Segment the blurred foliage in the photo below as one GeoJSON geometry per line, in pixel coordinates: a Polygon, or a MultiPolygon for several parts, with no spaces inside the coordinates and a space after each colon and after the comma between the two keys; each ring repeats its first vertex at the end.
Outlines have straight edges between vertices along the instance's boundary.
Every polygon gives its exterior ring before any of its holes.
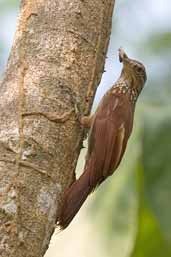
{"type": "Polygon", "coordinates": [[[161,106],[166,105],[170,106],[171,102],[171,75],[170,71],[171,65],[171,32],[166,31],[166,32],[160,31],[162,32],[158,32],[152,33],[146,37],[142,43],[138,47],[139,51],[141,51],[146,54],[146,58],[149,59],[148,72],[148,77],[147,86],[143,93],[144,101],[150,102],[150,104],[161,106]]]}
{"type": "Polygon", "coordinates": [[[159,257],[167,257],[171,256],[171,208],[170,204],[171,194],[171,175],[170,170],[171,166],[170,162],[171,144],[171,133],[170,135],[171,127],[171,108],[167,108],[163,107],[159,108],[148,108],[145,113],[143,134],[141,138],[142,143],[141,166],[136,168],[139,176],[139,181],[138,185],[139,191],[139,204],[138,227],[138,231],[133,252],[131,257],[150,257],[154,256],[159,257]]]}
{"type": "Polygon", "coordinates": [[[151,34],[146,41],[145,43],[144,41],[144,47],[150,51],[150,54],[154,54],[153,53],[158,55],[162,54],[162,55],[169,50],[170,53],[171,45],[171,31],[167,31],[165,32],[159,32],[151,34]]]}

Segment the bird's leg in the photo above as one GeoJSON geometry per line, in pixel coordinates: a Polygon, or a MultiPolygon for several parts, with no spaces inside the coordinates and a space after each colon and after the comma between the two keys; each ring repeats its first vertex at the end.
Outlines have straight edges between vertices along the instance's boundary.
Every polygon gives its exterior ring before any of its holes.
{"type": "Polygon", "coordinates": [[[87,139],[89,131],[92,125],[94,117],[94,115],[89,115],[91,116],[82,116],[79,120],[79,121],[81,125],[84,129],[84,140],[87,139]]]}
{"type": "Polygon", "coordinates": [[[80,110],[80,105],[77,99],[75,97],[74,101],[75,100],[74,104],[74,108],[76,116],[80,124],[83,128],[85,128],[89,129],[91,126],[93,121],[94,115],[87,115],[83,114],[80,110]]]}
{"type": "Polygon", "coordinates": [[[81,120],[79,120],[81,125],[85,128],[90,128],[92,125],[94,117],[94,115],[89,115],[91,116],[84,116],[79,119],[81,120]]]}
{"type": "Polygon", "coordinates": [[[94,115],[87,115],[86,116],[87,112],[86,113],[81,110],[81,106],[79,96],[78,98],[77,94],[73,93],[72,96],[72,102],[74,106],[75,116],[76,114],[76,120],[78,121],[82,128],[84,128],[83,135],[84,141],[87,137],[87,135],[92,125],[94,117],[94,115]]]}

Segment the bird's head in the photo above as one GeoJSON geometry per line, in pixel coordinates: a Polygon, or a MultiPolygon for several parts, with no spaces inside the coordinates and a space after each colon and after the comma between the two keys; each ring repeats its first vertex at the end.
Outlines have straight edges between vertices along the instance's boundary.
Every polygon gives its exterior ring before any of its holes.
{"type": "Polygon", "coordinates": [[[130,59],[122,48],[119,48],[119,61],[123,63],[123,67],[121,75],[125,77],[123,78],[126,79],[130,84],[130,86],[136,89],[140,92],[144,85],[147,79],[146,72],[144,65],[138,61],[131,59],[130,59]]]}

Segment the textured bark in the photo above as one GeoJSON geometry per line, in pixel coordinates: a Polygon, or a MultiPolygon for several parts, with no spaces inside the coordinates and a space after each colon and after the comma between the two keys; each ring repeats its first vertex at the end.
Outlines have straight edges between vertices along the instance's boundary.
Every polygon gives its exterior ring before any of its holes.
{"type": "Polygon", "coordinates": [[[114,0],[26,0],[21,3],[20,16],[13,46],[4,78],[0,87],[0,257],[36,257],[43,256],[48,246],[50,238],[54,230],[55,224],[60,206],[63,190],[74,180],[74,172],[83,139],[83,132],[79,124],[75,110],[75,102],[77,102],[81,112],[88,113],[91,107],[94,95],[102,74],[111,28],[111,23],[114,0]]]}

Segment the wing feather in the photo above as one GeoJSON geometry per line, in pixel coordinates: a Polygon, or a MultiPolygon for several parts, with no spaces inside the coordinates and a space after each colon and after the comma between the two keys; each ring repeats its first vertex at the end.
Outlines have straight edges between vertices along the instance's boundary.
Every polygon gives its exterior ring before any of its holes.
{"type": "Polygon", "coordinates": [[[98,185],[107,177],[112,174],[119,164],[125,151],[129,134],[129,129],[132,125],[131,123],[132,121],[128,119],[129,114],[128,110],[123,108],[122,101],[115,96],[112,96],[113,98],[104,99],[104,101],[101,105],[100,110],[98,110],[95,116],[93,124],[89,138],[88,159],[89,160],[87,164],[89,166],[90,174],[90,183],[94,188],[98,185]]]}

